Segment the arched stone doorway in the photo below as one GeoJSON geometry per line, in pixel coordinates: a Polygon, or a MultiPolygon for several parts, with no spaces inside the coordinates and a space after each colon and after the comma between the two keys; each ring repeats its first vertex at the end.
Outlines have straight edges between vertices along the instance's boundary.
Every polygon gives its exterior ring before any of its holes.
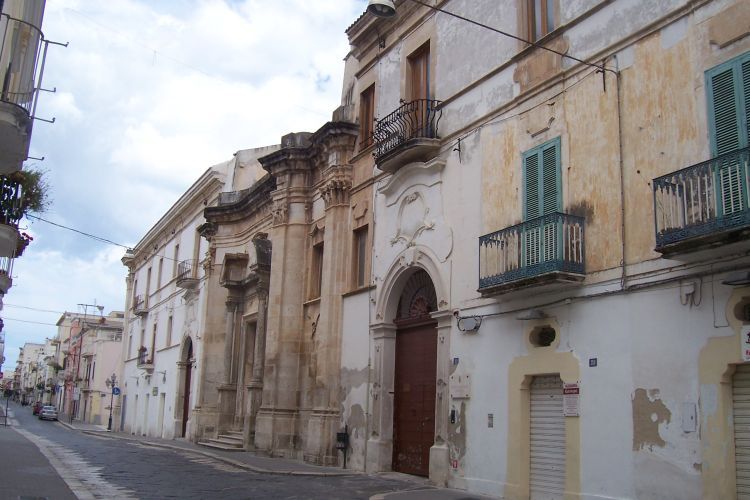
{"type": "Polygon", "coordinates": [[[191,400],[192,374],[194,355],[192,339],[187,335],[183,341],[181,349],[180,360],[177,364],[178,368],[178,383],[177,400],[175,406],[175,418],[177,425],[177,429],[179,437],[188,437],[188,430],[187,426],[190,418],[191,400]]]}
{"type": "Polygon", "coordinates": [[[366,471],[371,472],[398,470],[419,475],[428,475],[432,484],[447,485],[449,458],[447,439],[448,429],[448,412],[447,382],[449,374],[450,333],[453,317],[450,308],[446,284],[436,257],[425,247],[415,246],[400,254],[384,277],[378,293],[375,321],[369,325],[373,352],[373,380],[370,399],[372,416],[367,450],[366,471]],[[413,420],[412,429],[416,425],[425,442],[411,443],[403,437],[402,430],[407,431],[409,423],[399,422],[401,410],[411,411],[399,400],[403,395],[396,392],[412,391],[413,382],[422,386],[419,391],[425,395],[419,404],[424,408],[432,406],[432,414],[424,415],[421,409],[412,408],[421,415],[421,421],[413,420]],[[421,359],[420,375],[404,374],[401,365],[417,364],[415,358],[421,359]],[[404,463],[417,466],[413,468],[404,467],[404,463]],[[427,446],[429,458],[424,458],[427,446]],[[397,367],[397,350],[399,358],[397,367]]]}
{"type": "Polygon", "coordinates": [[[434,443],[435,431],[436,374],[437,360],[437,322],[429,315],[437,310],[435,290],[429,275],[423,270],[418,270],[408,280],[401,295],[397,317],[393,320],[397,327],[394,376],[393,444],[392,466],[394,471],[428,477],[430,450],[434,443]]]}

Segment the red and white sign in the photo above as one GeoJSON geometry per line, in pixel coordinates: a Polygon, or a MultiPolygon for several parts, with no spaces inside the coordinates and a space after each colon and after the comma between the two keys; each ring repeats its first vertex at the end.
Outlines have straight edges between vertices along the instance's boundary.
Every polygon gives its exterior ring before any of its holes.
{"type": "Polygon", "coordinates": [[[750,326],[745,326],[741,329],[740,338],[742,361],[745,362],[750,361],[750,326]]]}
{"type": "Polygon", "coordinates": [[[579,383],[563,383],[563,414],[567,417],[579,416],[580,410],[579,398],[580,396],[580,390],[579,383]]]}

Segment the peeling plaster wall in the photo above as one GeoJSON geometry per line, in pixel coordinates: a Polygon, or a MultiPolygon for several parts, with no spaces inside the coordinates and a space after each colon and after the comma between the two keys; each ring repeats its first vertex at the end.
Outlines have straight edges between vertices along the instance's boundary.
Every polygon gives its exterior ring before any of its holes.
{"type": "Polygon", "coordinates": [[[340,399],[342,407],[342,419],[341,428],[348,426],[350,441],[350,447],[347,467],[356,470],[365,470],[365,445],[368,435],[368,400],[369,388],[368,384],[371,380],[369,373],[369,331],[368,324],[364,319],[370,317],[370,294],[368,290],[344,298],[344,308],[342,348],[340,399]]]}

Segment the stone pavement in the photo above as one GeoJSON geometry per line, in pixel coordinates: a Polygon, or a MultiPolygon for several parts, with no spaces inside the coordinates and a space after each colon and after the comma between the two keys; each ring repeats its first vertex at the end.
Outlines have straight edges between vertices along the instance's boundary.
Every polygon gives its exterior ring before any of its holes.
{"type": "MultiPolygon", "coordinates": [[[[296,460],[281,458],[274,458],[251,452],[226,452],[201,446],[184,439],[169,440],[142,436],[137,436],[121,432],[106,432],[106,426],[88,424],[76,421],[70,423],[60,420],[61,425],[89,434],[107,438],[133,441],[144,445],[173,450],[187,450],[255,473],[298,476],[325,477],[362,475],[362,472],[338,468],[313,465],[296,460]]],[[[371,497],[371,500],[486,500],[492,497],[468,493],[464,491],[430,486],[425,479],[397,473],[383,473],[383,475],[403,481],[413,483],[413,488],[395,492],[378,494],[371,497]]]]}

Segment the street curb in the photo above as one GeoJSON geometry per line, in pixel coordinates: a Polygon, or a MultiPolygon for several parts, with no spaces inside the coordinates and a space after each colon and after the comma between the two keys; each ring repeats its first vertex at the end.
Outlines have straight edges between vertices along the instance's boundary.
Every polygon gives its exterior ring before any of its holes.
{"type": "MultiPolygon", "coordinates": [[[[167,443],[156,443],[100,431],[80,430],[81,433],[113,439],[119,439],[154,447],[181,451],[185,451],[198,454],[227,463],[252,472],[264,474],[295,476],[312,477],[337,477],[361,475],[362,473],[356,471],[344,472],[340,473],[334,472],[321,472],[283,471],[267,469],[250,465],[242,462],[218,455],[206,451],[166,444],[167,443]]],[[[61,422],[64,425],[72,429],[77,430],[71,425],[61,422]]]]}

